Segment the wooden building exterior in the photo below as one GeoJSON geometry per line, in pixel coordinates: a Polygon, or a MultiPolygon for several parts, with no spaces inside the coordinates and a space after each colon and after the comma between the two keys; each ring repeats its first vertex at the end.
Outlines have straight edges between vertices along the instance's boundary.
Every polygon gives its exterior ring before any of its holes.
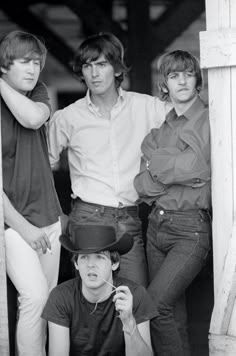
{"type": "Polygon", "coordinates": [[[236,355],[236,309],[235,305],[236,285],[236,181],[236,15],[236,0],[206,0],[206,31],[200,33],[201,66],[208,69],[208,86],[211,134],[212,156],[213,236],[214,276],[214,286],[215,298],[209,334],[210,356],[236,355]]]}
{"type": "MultiPolygon", "coordinates": [[[[236,207],[236,0],[205,0],[206,20],[207,30],[200,33],[200,43],[201,67],[208,69],[208,86],[211,132],[212,158],[213,229],[214,277],[215,303],[209,333],[209,340],[210,356],[236,356],[236,309],[235,305],[236,287],[236,223],[235,219],[236,207]]],[[[173,20],[179,12],[180,21],[179,25],[184,23],[184,19],[189,22],[200,14],[203,8],[203,0],[166,1],[173,4],[165,14],[155,24],[152,30],[148,21],[143,21],[145,31],[140,33],[140,22],[143,16],[148,13],[148,7],[146,2],[129,0],[129,11],[132,15],[129,19],[129,27],[133,29],[127,40],[132,44],[132,50],[138,59],[140,52],[145,48],[145,38],[154,32],[155,34],[152,51],[160,55],[178,33],[174,33],[170,40],[165,32],[168,27],[168,35],[182,26],[173,26],[173,20]],[[139,12],[142,16],[138,19],[133,10],[138,6],[142,8],[139,12]],[[189,7],[188,16],[182,16],[183,10],[189,7]]],[[[7,309],[5,256],[2,199],[0,194],[0,356],[9,356],[9,342],[7,309]]],[[[145,53],[145,58],[134,67],[134,79],[133,90],[146,91],[150,90],[151,81],[146,79],[147,75],[143,68],[150,67],[150,62],[153,58],[153,53],[145,53]],[[138,73],[144,72],[145,78],[138,73]],[[142,86],[145,79],[147,86],[142,86]]],[[[27,20],[28,30],[34,32],[35,28],[28,26],[37,24],[40,34],[44,28],[35,21],[31,22],[27,20]]],[[[58,42],[59,53],[67,53],[70,58],[71,48],[63,47],[66,51],[61,51],[62,42],[58,42]]],[[[1,5],[9,16],[11,7],[6,1],[1,5]]],[[[2,190],[2,175],[0,167],[0,191],[2,190]]],[[[10,16],[15,19],[20,9],[10,16]]],[[[77,2],[70,0],[70,4],[78,6],[77,2]]],[[[69,62],[69,58],[64,58],[60,61],[69,62]]],[[[131,55],[130,61],[135,62],[131,55]]],[[[0,155],[0,166],[1,168],[1,153],[0,155]]],[[[97,3],[105,3],[104,0],[97,3]]],[[[28,17],[32,19],[32,14],[28,17]]],[[[91,19],[91,24],[95,23],[91,19]]]]}

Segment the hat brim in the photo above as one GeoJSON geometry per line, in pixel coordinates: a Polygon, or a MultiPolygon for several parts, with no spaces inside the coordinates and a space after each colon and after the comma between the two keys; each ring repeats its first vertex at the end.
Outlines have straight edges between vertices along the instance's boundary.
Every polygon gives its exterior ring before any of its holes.
{"type": "MultiPolygon", "coordinates": [[[[131,249],[133,245],[133,239],[131,235],[127,233],[124,233],[120,238],[113,243],[102,248],[103,251],[116,251],[121,255],[128,253],[131,249]]],[[[59,238],[59,240],[62,246],[67,250],[74,253],[86,254],[95,253],[101,251],[101,248],[95,247],[88,248],[84,249],[76,249],[74,248],[74,244],[70,240],[68,235],[64,233],[59,238]]]]}

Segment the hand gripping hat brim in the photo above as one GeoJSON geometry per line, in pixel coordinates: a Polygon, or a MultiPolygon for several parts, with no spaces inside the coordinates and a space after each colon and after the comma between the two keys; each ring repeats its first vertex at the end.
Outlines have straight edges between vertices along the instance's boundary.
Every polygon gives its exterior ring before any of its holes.
{"type": "Polygon", "coordinates": [[[132,248],[133,244],[133,239],[131,235],[125,232],[118,237],[114,226],[89,224],[81,224],[79,225],[75,224],[69,228],[70,232],[61,235],[59,239],[63,247],[68,250],[74,253],[86,254],[93,253],[101,251],[117,251],[120,255],[125,254],[132,248]]]}

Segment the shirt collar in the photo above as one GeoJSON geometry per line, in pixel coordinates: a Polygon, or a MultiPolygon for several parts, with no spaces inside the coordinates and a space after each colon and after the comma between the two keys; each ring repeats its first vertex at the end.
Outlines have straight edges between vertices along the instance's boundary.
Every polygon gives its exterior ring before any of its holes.
{"type": "Polygon", "coordinates": [[[190,108],[182,115],[188,119],[190,119],[195,116],[196,116],[196,113],[198,113],[202,111],[205,107],[205,105],[204,103],[199,96],[198,94],[196,99],[190,107],[190,108]]]}
{"type": "Polygon", "coordinates": [[[174,108],[172,108],[168,113],[166,116],[166,120],[165,120],[169,125],[178,118],[178,116],[174,108]]]}
{"type": "MultiPolygon", "coordinates": [[[[117,105],[124,100],[125,100],[125,96],[126,92],[120,87],[118,89],[118,99],[116,105],[115,103],[115,107],[117,105]]],[[[90,91],[88,88],[86,95],[86,99],[88,106],[94,109],[96,110],[94,111],[98,111],[98,108],[94,105],[92,101],[91,100],[90,91]]]]}
{"type": "Polygon", "coordinates": [[[120,87],[119,86],[118,91],[119,96],[118,97],[118,101],[126,99],[125,98],[125,96],[126,92],[120,87]]]}
{"type": "Polygon", "coordinates": [[[92,103],[90,95],[90,91],[88,88],[86,95],[86,100],[89,107],[94,107],[96,106],[92,103]]]}
{"type": "Polygon", "coordinates": [[[169,123],[174,120],[181,117],[181,118],[185,118],[188,120],[192,119],[196,114],[197,112],[201,112],[205,107],[205,106],[199,95],[198,95],[196,99],[193,103],[188,110],[181,115],[178,116],[174,108],[168,113],[166,117],[166,121],[169,123]]]}

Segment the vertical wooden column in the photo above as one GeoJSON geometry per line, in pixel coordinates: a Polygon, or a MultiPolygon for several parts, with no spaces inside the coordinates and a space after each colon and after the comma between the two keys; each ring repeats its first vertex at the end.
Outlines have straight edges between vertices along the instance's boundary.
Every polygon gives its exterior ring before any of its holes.
{"type": "Polygon", "coordinates": [[[209,338],[210,354],[220,356],[227,355],[232,356],[236,354],[236,310],[235,306],[236,286],[236,169],[236,50],[236,0],[206,0],[206,11],[207,31],[200,33],[200,52],[201,66],[208,69],[209,103],[211,134],[212,160],[212,192],[213,214],[213,241],[215,302],[211,321],[209,338]]]}
{"type": "Polygon", "coordinates": [[[7,297],[6,271],[5,252],[4,226],[3,202],[2,199],[2,158],[1,149],[2,145],[1,140],[1,95],[0,98],[0,356],[9,356],[9,343],[8,320],[7,297]]]}
{"type": "Polygon", "coordinates": [[[128,22],[128,57],[129,65],[131,65],[130,80],[130,86],[131,90],[137,91],[142,93],[151,94],[151,50],[152,46],[150,32],[150,13],[149,15],[150,7],[149,0],[144,0],[140,1],[134,0],[127,0],[128,22]]]}
{"type": "Polygon", "coordinates": [[[201,64],[204,68],[208,68],[210,121],[211,125],[212,159],[212,165],[213,179],[212,184],[214,217],[213,222],[214,242],[214,261],[215,291],[217,291],[227,249],[229,238],[231,234],[234,211],[233,163],[232,118],[232,108],[233,104],[232,97],[232,63],[230,63],[231,52],[230,34],[231,22],[233,19],[233,12],[231,9],[234,0],[206,0],[206,11],[207,31],[200,34],[201,60],[201,64]]]}

